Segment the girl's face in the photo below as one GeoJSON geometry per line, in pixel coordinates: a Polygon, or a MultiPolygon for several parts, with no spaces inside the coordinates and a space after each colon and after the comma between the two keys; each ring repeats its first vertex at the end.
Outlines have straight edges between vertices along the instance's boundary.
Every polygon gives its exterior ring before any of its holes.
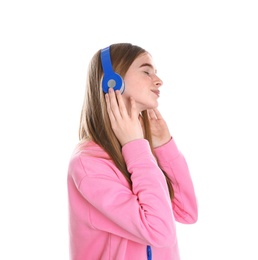
{"type": "Polygon", "coordinates": [[[150,54],[144,53],[137,57],[131,65],[126,73],[124,77],[125,90],[122,96],[127,107],[129,108],[129,98],[132,97],[136,101],[136,105],[139,112],[148,109],[156,108],[158,105],[159,91],[159,87],[163,84],[162,80],[158,77],[156,73],[156,69],[152,58],[150,54]]]}

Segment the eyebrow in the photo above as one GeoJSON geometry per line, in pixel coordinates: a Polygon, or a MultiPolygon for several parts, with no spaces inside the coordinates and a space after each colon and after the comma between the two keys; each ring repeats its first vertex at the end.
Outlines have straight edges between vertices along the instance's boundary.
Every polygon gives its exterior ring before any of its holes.
{"type": "Polygon", "coordinates": [[[144,64],[140,65],[140,69],[142,67],[148,66],[146,67],[149,67],[155,71],[155,73],[157,73],[157,69],[156,71],[153,66],[149,63],[142,63],[144,64]]]}

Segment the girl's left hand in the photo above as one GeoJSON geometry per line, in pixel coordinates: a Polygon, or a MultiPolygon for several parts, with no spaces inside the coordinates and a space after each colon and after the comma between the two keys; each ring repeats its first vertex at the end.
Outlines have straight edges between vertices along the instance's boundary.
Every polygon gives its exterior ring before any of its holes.
{"type": "Polygon", "coordinates": [[[153,147],[155,148],[162,145],[166,143],[172,138],[167,125],[161,114],[158,110],[159,109],[152,109],[148,110],[148,113],[150,124],[152,136],[153,147]]]}

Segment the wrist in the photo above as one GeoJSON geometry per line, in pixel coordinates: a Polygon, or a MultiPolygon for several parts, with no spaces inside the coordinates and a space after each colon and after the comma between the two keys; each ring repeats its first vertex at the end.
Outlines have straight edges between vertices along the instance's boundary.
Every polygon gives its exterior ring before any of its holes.
{"type": "Polygon", "coordinates": [[[166,144],[172,139],[172,136],[170,136],[166,138],[161,139],[163,140],[153,141],[153,148],[157,148],[166,144]]]}

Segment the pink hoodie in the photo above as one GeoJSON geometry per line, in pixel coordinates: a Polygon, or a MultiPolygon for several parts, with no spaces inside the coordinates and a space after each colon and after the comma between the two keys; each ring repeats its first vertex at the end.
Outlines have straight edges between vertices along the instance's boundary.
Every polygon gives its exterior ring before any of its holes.
{"type": "Polygon", "coordinates": [[[122,151],[133,185],[131,190],[127,181],[103,149],[92,142],[86,142],[76,148],[70,162],[68,176],[68,187],[70,222],[70,260],[147,260],[147,245],[151,246],[153,260],[179,260],[180,258],[177,241],[175,220],[182,223],[190,224],[197,222],[197,204],[194,189],[186,161],[178,149],[173,139],[166,144],[155,149],[158,163],[152,154],[148,142],[144,138],[130,142],[123,146],[122,151]],[[172,204],[170,200],[166,181],[161,169],[165,171],[173,184],[174,196],[172,204]]]}

